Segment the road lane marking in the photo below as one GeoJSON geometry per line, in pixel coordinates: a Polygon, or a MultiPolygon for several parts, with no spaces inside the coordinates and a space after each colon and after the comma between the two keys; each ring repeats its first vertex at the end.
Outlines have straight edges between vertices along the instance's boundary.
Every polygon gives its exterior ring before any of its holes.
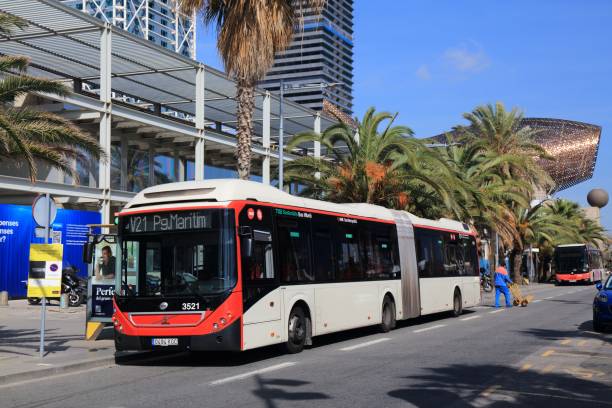
{"type": "Polygon", "coordinates": [[[484,397],[488,397],[489,396],[495,391],[502,387],[499,385],[492,385],[483,391],[480,395],[484,397]]]}
{"type": "Polygon", "coordinates": [[[551,296],[543,298],[545,300],[551,299],[555,296],[551,296]]]}
{"type": "Polygon", "coordinates": [[[483,317],[480,315],[476,315],[474,316],[467,317],[465,318],[461,318],[460,321],[466,321],[475,319],[483,317]]]}
{"type": "Polygon", "coordinates": [[[210,383],[210,385],[218,385],[226,383],[233,381],[244,379],[256,375],[266,373],[288,367],[293,366],[297,364],[296,362],[286,362],[256,370],[241,374],[217,380],[210,383]]]}
{"type": "Polygon", "coordinates": [[[560,343],[560,344],[565,345],[569,344],[570,342],[571,344],[571,339],[563,339],[565,340],[561,340],[560,343]]]}
{"type": "Polygon", "coordinates": [[[502,312],[505,310],[503,309],[497,309],[499,310],[490,311],[489,314],[493,314],[497,313],[502,312]]]}
{"type": "Polygon", "coordinates": [[[386,341],[390,340],[390,338],[382,338],[358,344],[351,346],[345,347],[340,349],[340,351],[351,351],[360,348],[365,347],[376,344],[386,341]]]}
{"type": "Polygon", "coordinates": [[[542,301],[542,299],[537,299],[532,302],[533,303],[537,303],[542,301]]]}
{"type": "Polygon", "coordinates": [[[577,345],[578,346],[583,346],[587,344],[588,340],[582,340],[578,342],[577,345]]]}
{"type": "Polygon", "coordinates": [[[525,363],[519,370],[519,372],[523,372],[529,370],[533,365],[529,363],[525,363]]]}
{"type": "Polygon", "coordinates": [[[548,350],[544,352],[541,356],[543,357],[547,357],[553,354],[554,352],[555,354],[555,350],[548,350]]]}
{"type": "Polygon", "coordinates": [[[441,325],[435,325],[433,326],[420,329],[414,330],[413,333],[419,333],[435,329],[447,326],[443,324],[439,324],[441,325]]]}

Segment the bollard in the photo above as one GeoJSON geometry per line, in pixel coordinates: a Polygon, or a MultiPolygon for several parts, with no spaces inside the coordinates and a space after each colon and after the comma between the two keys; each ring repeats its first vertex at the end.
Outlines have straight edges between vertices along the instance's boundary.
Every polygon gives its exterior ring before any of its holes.
{"type": "Polygon", "coordinates": [[[60,310],[67,310],[69,307],[69,298],[67,293],[62,293],[60,296],[60,310]]]}
{"type": "Polygon", "coordinates": [[[0,291],[0,307],[8,307],[8,292],[6,291],[0,291]]]}

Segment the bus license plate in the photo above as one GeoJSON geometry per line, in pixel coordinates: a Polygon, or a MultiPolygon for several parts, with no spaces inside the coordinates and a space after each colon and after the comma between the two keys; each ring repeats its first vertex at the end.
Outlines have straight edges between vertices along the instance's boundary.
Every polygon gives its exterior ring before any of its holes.
{"type": "Polygon", "coordinates": [[[178,346],[179,344],[178,338],[153,338],[152,341],[152,345],[155,346],[164,346],[162,347],[169,346],[178,346]]]}

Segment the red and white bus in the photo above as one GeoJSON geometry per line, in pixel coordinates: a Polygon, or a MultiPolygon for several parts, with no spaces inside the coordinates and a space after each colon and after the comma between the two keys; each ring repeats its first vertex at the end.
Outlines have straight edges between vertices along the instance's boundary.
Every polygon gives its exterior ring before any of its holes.
{"type": "Polygon", "coordinates": [[[573,283],[577,282],[592,283],[601,281],[606,276],[603,261],[603,257],[601,251],[593,246],[582,244],[568,244],[556,246],[554,250],[554,259],[556,279],[557,283],[573,283]]]}
{"type": "Polygon", "coordinates": [[[477,251],[474,233],[463,223],[444,219],[433,221],[416,217],[406,212],[365,204],[336,204],[293,196],[261,183],[236,180],[211,180],[160,185],[141,191],[119,214],[118,284],[114,304],[115,343],[118,350],[138,350],[171,347],[195,350],[245,350],[284,342],[290,352],[298,352],[317,335],[378,324],[384,332],[393,329],[397,320],[446,311],[459,315],[463,308],[479,305],[480,297],[477,251]]]}

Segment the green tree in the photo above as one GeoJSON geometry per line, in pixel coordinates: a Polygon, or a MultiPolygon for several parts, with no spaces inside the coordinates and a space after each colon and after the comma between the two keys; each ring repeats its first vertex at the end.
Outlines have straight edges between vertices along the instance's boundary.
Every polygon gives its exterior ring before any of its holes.
{"type": "MultiPolygon", "coordinates": [[[[67,120],[57,115],[24,107],[15,107],[14,103],[16,99],[33,92],[49,93],[63,96],[69,94],[69,89],[60,83],[27,75],[29,59],[19,56],[1,56],[0,61],[0,71],[7,73],[0,81],[0,160],[9,160],[23,163],[27,166],[32,181],[36,181],[37,169],[36,162],[42,162],[62,171],[78,180],[78,176],[72,164],[75,160],[88,166],[92,158],[99,159],[104,154],[97,140],[82,131],[67,120]]],[[[15,31],[24,28],[27,24],[22,20],[9,15],[0,13],[0,33],[9,35],[15,31]]]]}
{"type": "Polygon", "coordinates": [[[287,147],[288,151],[303,144],[315,142],[321,143],[323,153],[321,158],[301,157],[287,164],[285,174],[287,181],[297,182],[306,187],[301,194],[336,202],[361,202],[375,204],[398,209],[404,209],[421,216],[432,216],[432,207],[428,205],[443,203],[444,210],[459,215],[461,211],[456,205],[446,180],[439,176],[447,166],[438,151],[429,148],[421,141],[413,138],[411,129],[405,126],[394,126],[395,116],[385,112],[377,112],[371,107],[361,120],[356,120],[358,127],[354,129],[342,123],[333,125],[320,134],[315,132],[307,132],[295,136],[287,147]]]}
{"type": "Polygon", "coordinates": [[[251,164],[251,140],[253,131],[252,120],[255,103],[255,87],[258,81],[262,79],[273,63],[275,54],[285,49],[291,41],[295,25],[300,23],[303,10],[314,8],[316,10],[323,6],[325,0],[303,0],[296,2],[289,0],[240,0],[224,1],[202,0],[179,0],[180,8],[189,13],[195,11],[202,12],[206,24],[215,24],[218,32],[217,46],[226,70],[237,82],[236,98],[237,102],[237,142],[236,153],[238,174],[241,179],[249,179],[251,164]]]}

